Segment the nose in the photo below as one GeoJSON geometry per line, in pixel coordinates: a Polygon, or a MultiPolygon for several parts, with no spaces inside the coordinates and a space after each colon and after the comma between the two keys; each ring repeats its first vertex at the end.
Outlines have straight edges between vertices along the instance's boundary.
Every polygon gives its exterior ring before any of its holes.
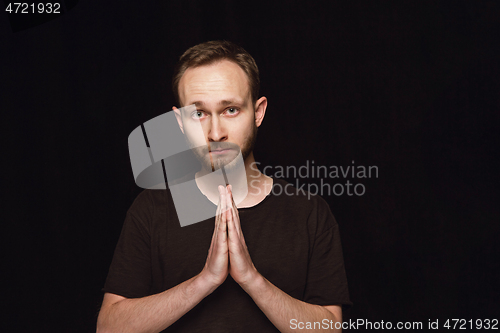
{"type": "Polygon", "coordinates": [[[220,120],[218,116],[212,116],[211,119],[208,130],[208,141],[211,142],[217,142],[226,141],[227,139],[227,132],[225,127],[222,121],[220,120]]]}

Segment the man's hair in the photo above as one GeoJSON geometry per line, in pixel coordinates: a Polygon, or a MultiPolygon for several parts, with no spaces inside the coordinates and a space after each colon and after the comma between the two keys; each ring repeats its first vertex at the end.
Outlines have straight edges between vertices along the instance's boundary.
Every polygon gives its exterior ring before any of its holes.
{"type": "Polygon", "coordinates": [[[189,48],[180,58],[174,70],[172,82],[172,86],[175,100],[180,104],[179,92],[178,89],[181,78],[187,69],[212,64],[224,60],[228,60],[233,62],[239,66],[246,74],[248,78],[251,97],[254,104],[257,101],[259,93],[260,82],[259,75],[259,71],[255,61],[249,53],[241,47],[229,41],[209,41],[189,48]]]}

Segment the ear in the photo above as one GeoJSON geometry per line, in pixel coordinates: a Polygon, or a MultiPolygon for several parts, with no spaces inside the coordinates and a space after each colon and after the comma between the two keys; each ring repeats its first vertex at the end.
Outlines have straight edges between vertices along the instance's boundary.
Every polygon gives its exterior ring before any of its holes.
{"type": "Polygon", "coordinates": [[[182,133],[184,134],[182,118],[181,111],[174,106],[172,108],[174,112],[179,126],[182,133]]]}
{"type": "Polygon", "coordinates": [[[266,110],[267,106],[267,98],[265,97],[261,97],[260,99],[256,101],[255,106],[255,123],[258,128],[261,124],[265,115],[266,110]]]}

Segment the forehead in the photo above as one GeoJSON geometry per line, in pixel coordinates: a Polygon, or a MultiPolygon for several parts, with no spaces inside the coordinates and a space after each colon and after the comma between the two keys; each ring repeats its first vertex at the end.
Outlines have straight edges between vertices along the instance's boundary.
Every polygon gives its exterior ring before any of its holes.
{"type": "Polygon", "coordinates": [[[191,68],[188,68],[181,78],[179,85],[179,95],[183,105],[189,105],[195,102],[202,102],[206,104],[218,103],[222,100],[237,100],[243,102],[250,98],[249,82],[248,78],[243,69],[233,62],[227,60],[223,60],[218,62],[208,65],[191,68]]]}

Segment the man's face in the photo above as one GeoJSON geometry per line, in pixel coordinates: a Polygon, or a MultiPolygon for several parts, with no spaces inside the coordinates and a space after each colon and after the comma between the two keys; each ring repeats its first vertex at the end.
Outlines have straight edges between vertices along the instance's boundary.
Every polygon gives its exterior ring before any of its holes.
{"type": "Polygon", "coordinates": [[[255,110],[251,98],[248,79],[244,71],[236,64],[230,61],[223,60],[214,64],[187,69],[179,83],[179,96],[183,106],[195,104],[196,110],[188,114],[183,110],[181,114],[182,122],[181,126],[193,150],[206,169],[218,169],[219,165],[226,164],[235,159],[240,149],[244,160],[249,156],[252,151],[256,136],[257,126],[255,119],[255,110]],[[204,134],[199,133],[200,123],[204,134]]]}

